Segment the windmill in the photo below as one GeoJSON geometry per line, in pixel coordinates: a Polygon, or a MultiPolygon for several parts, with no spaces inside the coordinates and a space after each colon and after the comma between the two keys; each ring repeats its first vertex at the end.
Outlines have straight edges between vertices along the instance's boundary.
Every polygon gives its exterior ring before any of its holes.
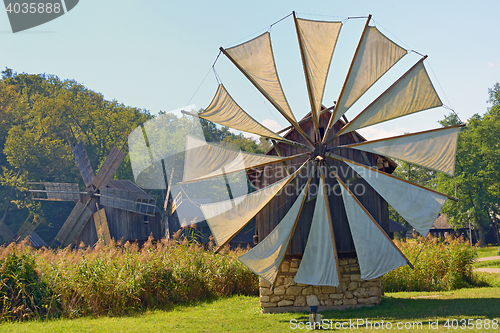
{"type": "Polygon", "coordinates": [[[74,201],[76,204],[53,241],[52,246],[67,246],[75,243],[89,221],[93,219],[98,240],[106,245],[110,243],[112,237],[117,235],[111,235],[104,207],[114,208],[118,210],[148,216],[154,216],[157,211],[154,200],[130,181],[118,181],[112,179],[127,154],[114,145],[103,164],[95,176],[82,141],[72,147],[72,152],[86,187],[84,191],[80,193],[78,184],[74,183],[30,182],[29,184],[33,199],[47,201],[74,201]]]}
{"type": "Polygon", "coordinates": [[[327,108],[322,104],[328,72],[343,22],[303,20],[292,12],[299,45],[311,111],[303,120],[297,121],[287,101],[276,70],[270,32],[266,32],[242,44],[220,50],[290,124],[282,136],[263,126],[240,107],[221,82],[210,105],[200,113],[186,113],[234,129],[268,138],[273,142],[273,147],[265,156],[231,151],[215,144],[198,144],[188,137],[183,183],[192,183],[245,170],[256,177],[253,182],[258,190],[247,195],[200,206],[220,249],[256,216],[259,245],[240,257],[240,261],[271,285],[275,285],[280,268],[287,253],[300,255],[301,261],[293,277],[295,283],[317,286],[340,287],[342,279],[339,263],[339,249],[350,249],[356,255],[362,280],[374,279],[398,267],[412,264],[390,239],[384,229],[384,209],[389,204],[422,235],[426,235],[447,199],[455,198],[418,185],[392,175],[395,165],[391,157],[451,175],[454,171],[456,147],[460,125],[369,141],[365,140],[356,130],[443,105],[425,69],[423,56],[389,87],[348,122],[345,114],[388,71],[409,52],[385,36],[374,26],[370,26],[371,15],[367,17],[344,83],[333,106],[327,108]],[[367,194],[355,193],[358,183],[367,188],[367,194]],[[276,176],[277,170],[284,171],[276,176]]]}

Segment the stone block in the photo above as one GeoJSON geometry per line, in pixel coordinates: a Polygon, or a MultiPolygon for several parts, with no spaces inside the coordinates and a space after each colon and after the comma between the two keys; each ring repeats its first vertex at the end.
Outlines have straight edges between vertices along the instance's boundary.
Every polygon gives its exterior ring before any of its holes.
{"type": "Polygon", "coordinates": [[[357,259],[349,259],[348,262],[350,264],[357,264],[358,260],[357,262],[357,259]]]}
{"type": "Polygon", "coordinates": [[[279,286],[274,289],[274,294],[277,295],[281,295],[285,294],[286,291],[284,286],[279,286]]]}
{"type": "Polygon", "coordinates": [[[259,286],[261,287],[270,288],[271,286],[268,282],[261,278],[259,278],[259,286]]]}
{"type": "Polygon", "coordinates": [[[321,291],[321,287],[313,287],[314,294],[318,295],[322,293],[321,291]]]}
{"type": "Polygon", "coordinates": [[[344,266],[348,264],[348,261],[344,259],[342,261],[341,259],[339,265],[342,266],[344,266]]]}
{"type": "Polygon", "coordinates": [[[281,300],[278,304],[279,307],[288,306],[293,305],[294,303],[293,301],[289,300],[281,300]]]}
{"type": "Polygon", "coordinates": [[[358,288],[358,283],[356,282],[353,282],[349,283],[349,284],[347,288],[350,291],[352,291],[358,288]]]}
{"type": "Polygon", "coordinates": [[[369,301],[370,303],[370,299],[368,298],[358,298],[357,300],[359,304],[370,304],[369,301]]]}
{"type": "Polygon", "coordinates": [[[358,288],[353,292],[354,296],[359,297],[357,298],[362,298],[370,296],[369,295],[369,290],[365,288],[358,288]]]}
{"type": "Polygon", "coordinates": [[[307,286],[309,287],[304,288],[301,293],[303,294],[301,295],[307,295],[305,296],[313,294],[314,290],[313,292],[313,287],[311,286],[307,286]]]}
{"type": "Polygon", "coordinates": [[[270,297],[269,303],[270,302],[275,303],[280,301],[283,298],[280,296],[274,296],[270,297]]]}
{"type": "Polygon", "coordinates": [[[319,301],[320,303],[320,305],[324,306],[325,305],[325,301],[321,300],[319,301]]]}
{"type": "Polygon", "coordinates": [[[337,292],[336,287],[332,286],[323,286],[321,287],[322,293],[328,294],[335,293],[337,292]]]}
{"type": "Polygon", "coordinates": [[[288,261],[283,261],[282,265],[281,266],[281,272],[289,272],[290,264],[290,262],[288,261]]]}
{"type": "Polygon", "coordinates": [[[299,307],[307,306],[306,299],[306,297],[304,296],[297,296],[294,303],[294,306],[299,307]]]}
{"type": "Polygon", "coordinates": [[[335,300],[334,303],[335,306],[342,305],[343,305],[343,300],[335,300]]]}
{"type": "Polygon", "coordinates": [[[275,286],[283,286],[284,284],[284,277],[277,277],[276,281],[275,286]]]}
{"type": "Polygon", "coordinates": [[[381,294],[381,289],[378,287],[370,287],[369,290],[369,296],[380,296],[381,294]]]}
{"type": "Polygon", "coordinates": [[[290,273],[296,273],[298,270],[298,268],[294,267],[290,267],[289,270],[290,273]]]}
{"type": "Polygon", "coordinates": [[[316,306],[320,304],[320,303],[316,295],[309,295],[308,297],[307,295],[306,301],[307,305],[312,306],[316,306]]]}
{"type": "Polygon", "coordinates": [[[339,293],[334,293],[336,294],[330,294],[330,299],[334,299],[336,300],[343,299],[344,297],[343,295],[339,293]]]}
{"type": "Polygon", "coordinates": [[[263,302],[259,305],[263,308],[276,307],[279,305],[277,303],[263,302]]]}
{"type": "Polygon", "coordinates": [[[352,292],[350,291],[345,291],[344,295],[346,299],[352,299],[354,296],[352,292]]]}
{"type": "Polygon", "coordinates": [[[290,264],[290,267],[293,268],[298,268],[300,263],[300,261],[296,260],[292,260],[290,264]]]}
{"type": "Polygon", "coordinates": [[[343,301],[343,305],[355,305],[357,304],[357,300],[355,299],[346,299],[344,300],[343,301]]]}
{"type": "Polygon", "coordinates": [[[327,294],[320,294],[316,296],[319,298],[317,299],[324,301],[329,299],[329,295],[327,294]]]}
{"type": "Polygon", "coordinates": [[[361,277],[360,274],[352,274],[350,277],[351,281],[361,281],[361,277]]]}
{"type": "Polygon", "coordinates": [[[273,293],[270,288],[266,288],[262,287],[260,289],[260,295],[263,296],[268,296],[273,294],[273,293]]]}
{"type": "Polygon", "coordinates": [[[332,300],[325,300],[324,302],[326,306],[332,306],[334,305],[334,301],[332,300]]]}
{"type": "Polygon", "coordinates": [[[289,300],[295,300],[296,296],[290,295],[286,296],[288,295],[286,295],[281,298],[289,300]]]}
{"type": "Polygon", "coordinates": [[[303,288],[301,287],[295,286],[291,286],[286,289],[286,294],[288,295],[292,295],[296,296],[301,294],[303,288]]]}
{"type": "Polygon", "coordinates": [[[364,281],[360,283],[361,287],[369,288],[372,287],[380,287],[380,284],[375,282],[368,282],[364,281]]]}
{"type": "Polygon", "coordinates": [[[269,296],[261,296],[260,298],[260,302],[269,302],[270,298],[269,296]]]}
{"type": "Polygon", "coordinates": [[[293,277],[285,277],[284,280],[284,285],[295,285],[293,277]]]}

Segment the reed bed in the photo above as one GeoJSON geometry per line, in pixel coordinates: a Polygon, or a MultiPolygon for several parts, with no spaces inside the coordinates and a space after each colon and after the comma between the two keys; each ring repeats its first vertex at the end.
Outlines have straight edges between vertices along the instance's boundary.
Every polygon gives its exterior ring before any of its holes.
{"type": "MultiPolygon", "coordinates": [[[[185,240],[156,241],[150,239],[140,247],[137,243],[113,243],[105,247],[100,246],[90,247],[82,245],[76,248],[34,250],[25,242],[0,247],[0,321],[11,321],[60,317],[73,318],[82,316],[119,315],[157,308],[163,308],[175,304],[226,297],[232,295],[258,295],[258,277],[239,262],[236,258],[248,249],[225,249],[215,255],[211,244],[207,247],[185,240]]],[[[459,239],[420,238],[403,242],[395,241],[397,245],[412,263],[420,252],[413,270],[406,266],[387,273],[382,279],[385,292],[410,291],[441,291],[476,286],[489,286],[486,281],[473,273],[474,254],[467,243],[459,239]]]]}
{"type": "Polygon", "coordinates": [[[82,246],[76,249],[68,248],[58,250],[46,249],[35,250],[23,243],[0,247],[0,271],[1,287],[0,320],[21,320],[34,318],[65,317],[72,318],[87,315],[119,315],[146,309],[157,308],[179,303],[222,297],[238,294],[245,295],[258,295],[258,278],[239,262],[236,257],[246,250],[240,249],[233,250],[223,249],[218,255],[198,244],[185,241],[155,242],[150,238],[141,248],[135,243],[115,244],[105,247],[97,246],[93,248],[82,246]]]}
{"type": "Polygon", "coordinates": [[[385,292],[413,291],[441,291],[478,286],[486,286],[488,285],[473,273],[473,264],[476,256],[475,250],[471,250],[469,243],[460,238],[455,238],[449,237],[444,240],[430,236],[426,238],[421,237],[414,240],[402,241],[395,241],[396,244],[410,261],[415,264],[412,270],[408,265],[396,269],[386,274],[382,277],[382,281],[385,292]]]}

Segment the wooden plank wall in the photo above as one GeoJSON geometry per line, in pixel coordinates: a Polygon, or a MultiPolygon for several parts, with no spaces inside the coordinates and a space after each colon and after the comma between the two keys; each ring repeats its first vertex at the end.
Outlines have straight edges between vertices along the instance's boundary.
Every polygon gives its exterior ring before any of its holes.
{"type": "MultiPolygon", "coordinates": [[[[135,241],[144,242],[151,233],[156,241],[163,236],[161,222],[161,217],[159,213],[154,216],[146,216],[148,223],[145,224],[144,215],[109,207],[104,207],[105,209],[107,221],[111,237],[117,241],[119,240],[132,242],[135,241]]],[[[85,226],[76,243],[78,244],[83,241],[87,245],[94,245],[97,241],[97,234],[93,217],[91,217],[85,226]]],[[[96,209],[94,204],[93,210],[95,213],[96,209]]]]}
{"type": "MultiPolygon", "coordinates": [[[[284,191],[272,200],[256,217],[256,231],[259,241],[263,240],[276,226],[293,204],[298,195],[292,184],[288,184],[284,191]]],[[[337,250],[341,254],[353,253],[355,250],[346,215],[340,190],[338,186],[328,195],[337,250]]],[[[388,204],[362,178],[349,182],[349,187],[356,195],[359,200],[386,232],[388,232],[388,204]]],[[[319,181],[319,174],[317,170],[311,183],[310,192],[306,200],[288,251],[289,254],[303,254],[308,236],[315,204],[315,197],[319,181]]],[[[258,190],[284,177],[284,172],[281,164],[273,164],[265,167],[262,173],[254,178],[252,182],[258,190]]],[[[329,165],[339,176],[345,182],[354,176],[355,172],[342,162],[326,159],[329,165]]],[[[359,150],[343,149],[335,152],[339,155],[363,164],[367,163],[359,150]]],[[[279,143],[281,154],[287,156],[303,153],[303,149],[279,143]]],[[[354,138],[350,133],[335,139],[327,146],[332,147],[355,142],[354,138]]],[[[332,189],[337,183],[336,178],[325,169],[329,175],[325,174],[326,189],[332,189]]],[[[306,184],[311,167],[306,171],[302,172],[297,179],[297,185],[301,188],[306,184]]],[[[294,130],[284,137],[307,145],[306,141],[294,130]]],[[[292,171],[296,170],[307,158],[290,160],[286,163],[292,171]]],[[[300,126],[312,139],[314,132],[312,121],[308,121],[300,126]]],[[[321,115],[319,122],[321,127],[327,126],[330,113],[321,115]]],[[[377,155],[366,153],[370,166],[376,166],[377,155]]],[[[340,129],[341,125],[338,121],[331,132],[332,136],[340,129]]],[[[273,147],[268,154],[277,155],[273,147]]]]}

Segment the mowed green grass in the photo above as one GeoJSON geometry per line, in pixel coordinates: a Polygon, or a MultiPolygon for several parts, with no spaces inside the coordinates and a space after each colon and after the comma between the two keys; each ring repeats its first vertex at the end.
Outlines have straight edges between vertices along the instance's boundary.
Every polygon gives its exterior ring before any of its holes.
{"type": "Polygon", "coordinates": [[[496,246],[487,246],[482,248],[480,247],[475,247],[476,252],[478,256],[478,258],[487,257],[498,256],[498,253],[500,249],[500,246],[494,245],[496,246]]]}
{"type": "MultiPolygon", "coordinates": [[[[259,297],[234,296],[234,297],[195,304],[174,306],[169,309],[152,311],[132,316],[65,319],[42,322],[4,323],[0,325],[0,332],[173,332],[277,332],[308,331],[299,329],[298,323],[307,321],[308,313],[260,314],[259,297]]],[[[351,332],[349,331],[380,332],[383,319],[384,330],[388,329],[388,324],[396,331],[399,324],[414,328],[405,331],[428,332],[460,331],[465,332],[500,332],[500,324],[495,324],[492,320],[500,320],[500,287],[464,289],[446,292],[387,293],[379,305],[367,308],[322,312],[323,318],[332,321],[332,331],[351,332]],[[460,320],[472,320],[467,324],[472,325],[475,329],[445,328],[446,321],[450,320],[449,324],[453,324],[453,319],[457,320],[454,324],[461,326],[460,320]],[[367,320],[373,324],[372,329],[367,329],[363,326],[350,326],[367,320]],[[433,323],[438,320],[438,329],[429,326],[429,322],[433,323]],[[347,329],[335,329],[335,324],[342,325],[347,329]]]]}
{"type": "Polygon", "coordinates": [[[500,268],[500,260],[489,260],[487,261],[475,262],[474,265],[475,268],[482,268],[480,267],[487,268],[500,268]]]}

